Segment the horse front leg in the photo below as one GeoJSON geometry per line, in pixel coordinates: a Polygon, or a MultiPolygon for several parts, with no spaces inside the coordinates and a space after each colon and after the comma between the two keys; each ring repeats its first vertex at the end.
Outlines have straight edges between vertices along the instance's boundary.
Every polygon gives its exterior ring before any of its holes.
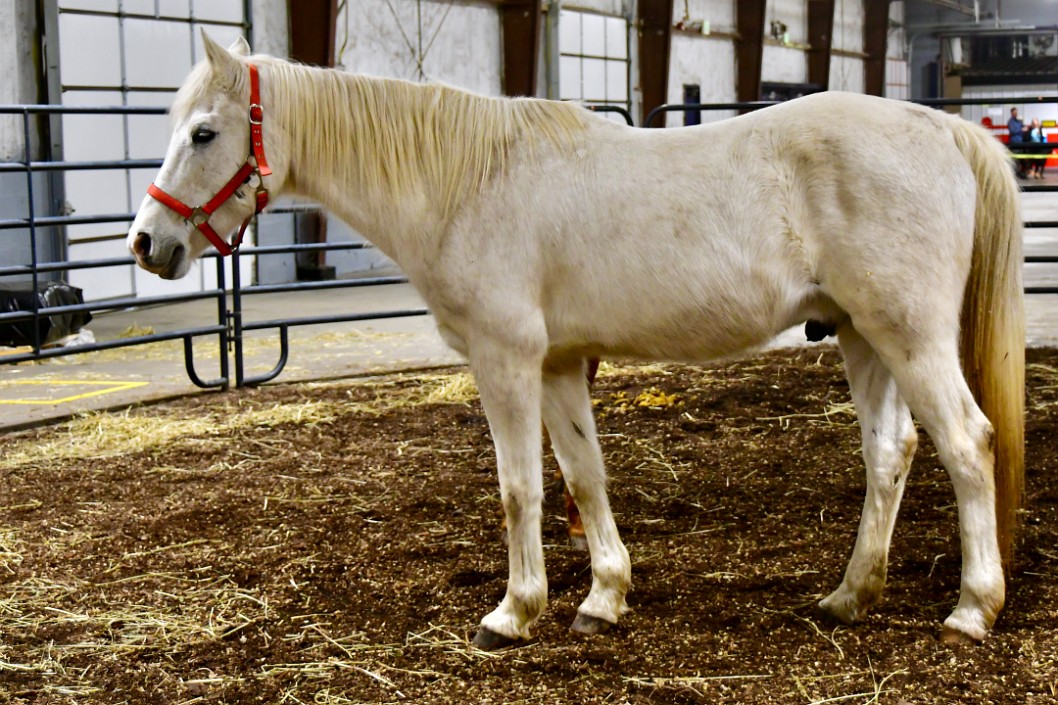
{"type": "Polygon", "coordinates": [[[598,443],[587,384],[579,360],[565,364],[551,362],[545,366],[543,378],[543,410],[544,418],[556,456],[563,470],[569,491],[580,510],[591,559],[593,581],[590,593],[578,609],[578,614],[571,628],[575,631],[590,634],[603,632],[611,627],[627,609],[625,599],[631,580],[630,556],[620,539],[606,494],[606,480],[602,454],[598,443]]]}
{"type": "Polygon", "coordinates": [[[507,521],[509,576],[506,594],[499,606],[482,619],[473,644],[484,649],[502,648],[529,637],[529,628],[543,612],[547,598],[547,583],[544,565],[541,532],[543,484],[540,400],[543,345],[538,354],[531,354],[532,345],[500,345],[488,340],[471,345],[470,361],[495,444],[501,498],[507,521]]]}

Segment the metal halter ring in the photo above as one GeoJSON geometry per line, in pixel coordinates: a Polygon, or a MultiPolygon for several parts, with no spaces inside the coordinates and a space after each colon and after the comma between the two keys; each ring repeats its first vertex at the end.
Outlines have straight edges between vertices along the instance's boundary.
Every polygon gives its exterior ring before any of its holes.
{"type": "Polygon", "coordinates": [[[206,223],[210,220],[211,214],[206,212],[202,207],[196,207],[192,212],[188,219],[193,225],[197,228],[206,223]]]}

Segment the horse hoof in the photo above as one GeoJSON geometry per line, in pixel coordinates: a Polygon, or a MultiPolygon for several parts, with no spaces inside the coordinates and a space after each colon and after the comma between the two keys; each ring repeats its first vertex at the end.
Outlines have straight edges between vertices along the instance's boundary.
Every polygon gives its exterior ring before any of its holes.
{"type": "Polygon", "coordinates": [[[829,627],[848,626],[854,624],[855,620],[851,619],[832,611],[820,604],[816,604],[812,611],[814,617],[829,627]]]}
{"type": "Polygon", "coordinates": [[[615,625],[607,620],[601,618],[583,614],[578,612],[578,613],[570,629],[575,632],[587,635],[592,635],[605,633],[615,625]]]}
{"type": "Polygon", "coordinates": [[[519,639],[505,636],[486,627],[481,626],[474,637],[472,642],[475,647],[485,651],[495,651],[513,646],[519,642],[519,639]]]}
{"type": "Polygon", "coordinates": [[[940,639],[943,644],[950,647],[973,646],[981,641],[957,629],[945,625],[942,628],[940,639]]]}
{"type": "Polygon", "coordinates": [[[571,547],[575,550],[585,552],[589,551],[588,543],[585,535],[581,534],[571,534],[569,537],[571,547]]]}

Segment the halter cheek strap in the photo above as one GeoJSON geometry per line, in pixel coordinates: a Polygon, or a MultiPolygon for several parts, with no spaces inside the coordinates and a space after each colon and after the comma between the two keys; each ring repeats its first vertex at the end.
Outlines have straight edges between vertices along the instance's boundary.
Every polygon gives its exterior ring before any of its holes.
{"type": "Polygon", "coordinates": [[[260,83],[257,67],[253,64],[248,64],[250,75],[250,101],[249,110],[250,136],[250,152],[246,162],[236,173],[206,204],[196,207],[191,207],[152,183],[147,190],[148,195],[182,216],[204,235],[223,257],[229,255],[238,249],[251,219],[267,206],[269,198],[268,191],[264,187],[263,177],[273,174],[266,160],[263,143],[263,124],[264,112],[260,100],[260,83]],[[229,244],[208,224],[213,213],[232,197],[239,188],[250,180],[255,174],[258,179],[255,196],[255,211],[244,220],[235,239],[229,244]]]}

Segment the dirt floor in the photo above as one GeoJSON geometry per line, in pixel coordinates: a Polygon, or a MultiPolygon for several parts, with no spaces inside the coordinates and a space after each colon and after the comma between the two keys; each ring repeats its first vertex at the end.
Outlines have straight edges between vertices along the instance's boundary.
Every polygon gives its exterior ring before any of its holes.
{"type": "Polygon", "coordinates": [[[483,653],[468,644],[478,621],[503,595],[507,566],[490,432],[464,372],[292,386],[202,396],[120,413],[98,414],[0,440],[0,703],[638,703],[1054,703],[1058,697],[1058,480],[1058,350],[1029,351],[1028,497],[1018,561],[1009,583],[1007,608],[984,645],[951,649],[938,642],[940,623],[956,603],[960,558],[953,492],[924,434],[894,539],[887,597],[862,624],[834,629],[815,619],[811,606],[838,584],[853,544],[864,488],[856,425],[838,355],[827,347],[775,353],[714,367],[605,367],[594,394],[618,524],[634,562],[630,612],[612,633],[588,638],[567,631],[591,582],[587,556],[568,547],[560,489],[549,488],[544,526],[551,601],[529,644],[500,653],[483,653]]]}

